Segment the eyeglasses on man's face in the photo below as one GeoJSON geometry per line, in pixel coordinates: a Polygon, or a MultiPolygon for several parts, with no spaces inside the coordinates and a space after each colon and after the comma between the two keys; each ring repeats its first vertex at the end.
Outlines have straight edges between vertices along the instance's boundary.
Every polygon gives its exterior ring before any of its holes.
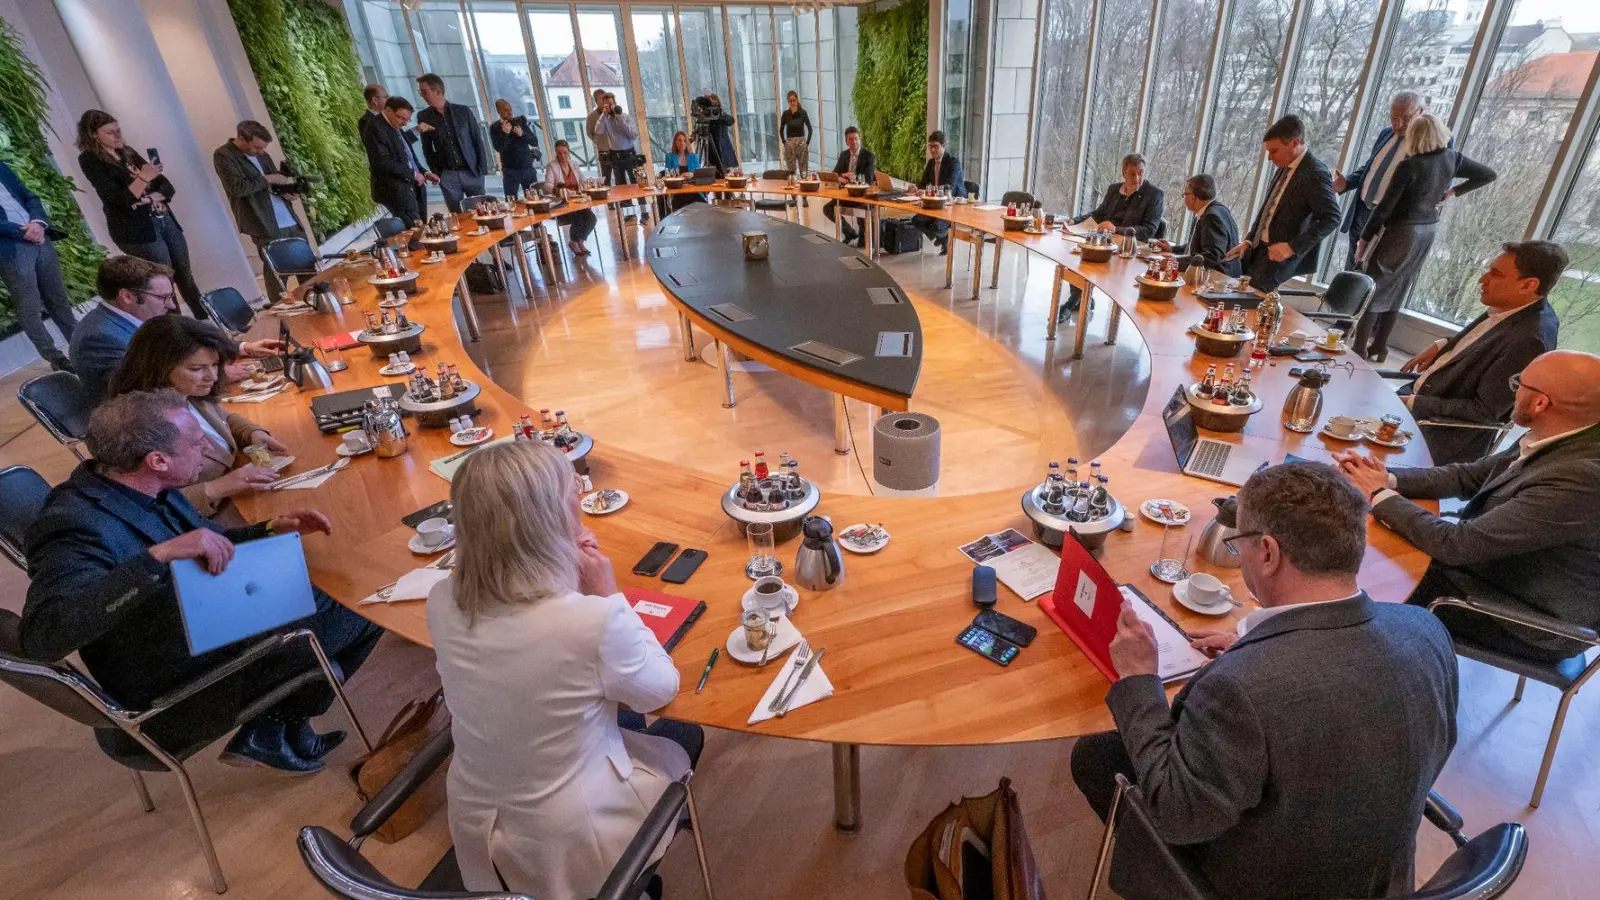
{"type": "Polygon", "coordinates": [[[1524,385],[1522,379],[1522,373],[1517,373],[1509,376],[1508,383],[1511,389],[1514,393],[1518,392],[1521,388],[1525,387],[1529,390],[1547,397],[1549,396],[1547,393],[1532,385],[1524,385]]]}
{"type": "Polygon", "coordinates": [[[1262,531],[1250,531],[1231,536],[1223,539],[1222,543],[1232,553],[1236,555],[1240,552],[1237,542],[1251,538],[1255,538],[1263,536],[1266,533],[1262,531]]]}

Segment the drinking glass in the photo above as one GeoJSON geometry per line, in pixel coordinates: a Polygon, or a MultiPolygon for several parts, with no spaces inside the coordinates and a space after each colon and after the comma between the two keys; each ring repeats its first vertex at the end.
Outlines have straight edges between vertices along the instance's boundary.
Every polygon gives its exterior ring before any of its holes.
{"type": "Polygon", "coordinates": [[[1190,575],[1185,566],[1190,547],[1191,535],[1186,527],[1177,525],[1164,525],[1162,539],[1157,561],[1150,567],[1151,573],[1160,580],[1167,583],[1178,583],[1190,575]]]}
{"type": "Polygon", "coordinates": [[[747,576],[753,579],[781,574],[782,569],[781,562],[776,558],[774,528],[771,523],[750,523],[746,528],[750,554],[750,561],[746,569],[747,576]]]}

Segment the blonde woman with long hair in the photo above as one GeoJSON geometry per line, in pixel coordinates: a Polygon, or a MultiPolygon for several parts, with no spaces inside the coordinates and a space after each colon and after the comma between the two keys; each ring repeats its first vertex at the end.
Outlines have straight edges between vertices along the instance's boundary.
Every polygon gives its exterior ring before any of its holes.
{"type": "Polygon", "coordinates": [[[580,520],[578,479],[564,454],[537,441],[489,445],[468,458],[451,483],[457,546],[457,568],[428,596],[427,617],[442,682],[452,711],[455,752],[448,779],[450,827],[465,887],[473,892],[508,889],[550,900],[593,898],[661,793],[693,766],[704,740],[700,728],[661,719],[645,731],[619,725],[619,704],[631,708],[635,727],[642,727],[642,714],[667,704],[678,692],[679,676],[671,659],[617,589],[611,564],[580,520]]]}

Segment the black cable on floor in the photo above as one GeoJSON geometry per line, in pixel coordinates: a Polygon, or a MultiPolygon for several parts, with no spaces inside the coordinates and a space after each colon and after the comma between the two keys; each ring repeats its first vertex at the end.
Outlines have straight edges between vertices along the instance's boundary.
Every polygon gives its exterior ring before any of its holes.
{"type": "Polygon", "coordinates": [[[867,473],[861,460],[860,451],[853,434],[853,428],[848,408],[848,399],[844,401],[844,410],[847,426],[847,433],[849,437],[853,455],[857,458],[858,468],[862,474],[869,491],[869,496],[876,496],[872,486],[872,479],[867,473]]]}

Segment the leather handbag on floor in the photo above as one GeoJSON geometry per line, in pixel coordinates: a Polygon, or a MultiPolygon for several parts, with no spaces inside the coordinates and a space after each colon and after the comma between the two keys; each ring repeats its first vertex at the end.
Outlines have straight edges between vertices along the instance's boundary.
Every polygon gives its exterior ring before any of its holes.
{"type": "Polygon", "coordinates": [[[913,900],[1044,900],[1045,893],[1024,827],[1017,797],[1008,778],[1002,778],[996,791],[981,797],[961,799],[937,815],[910,845],[905,866],[907,884],[913,900]]]}
{"type": "MultiPolygon", "coordinates": [[[[441,687],[426,699],[408,701],[394,717],[375,744],[373,751],[352,767],[351,774],[363,802],[369,801],[402,769],[433,736],[450,727],[450,716],[444,704],[444,693],[441,687]]],[[[397,842],[417,829],[445,802],[444,777],[448,767],[442,765],[373,834],[378,840],[387,843],[397,842]]]]}

